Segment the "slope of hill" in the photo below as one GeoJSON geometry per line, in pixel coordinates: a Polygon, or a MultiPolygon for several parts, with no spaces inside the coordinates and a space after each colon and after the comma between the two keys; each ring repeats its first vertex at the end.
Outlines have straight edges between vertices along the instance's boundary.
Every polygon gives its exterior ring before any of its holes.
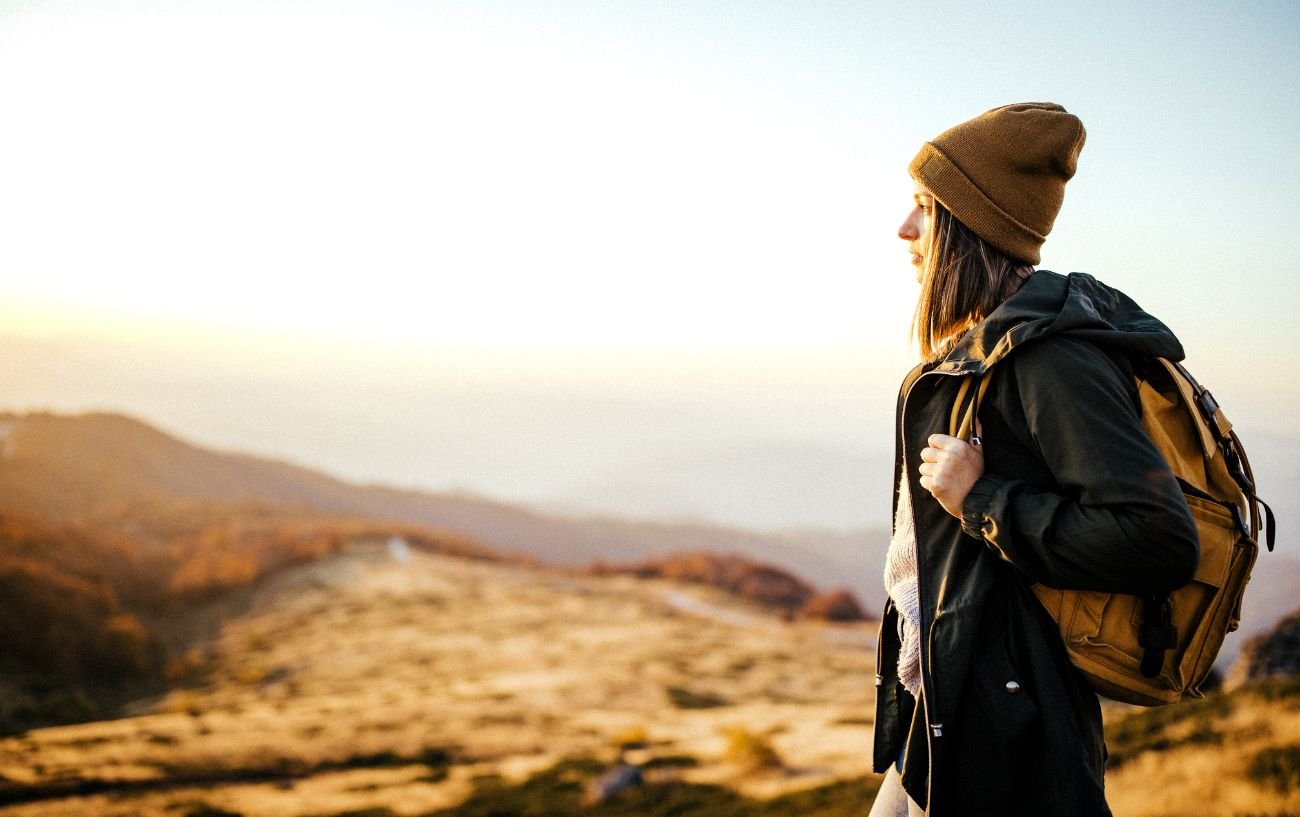
{"type": "MultiPolygon", "coordinates": [[[[351,485],[312,471],[269,460],[202,450],[128,418],[103,413],[71,417],[0,414],[0,587],[7,603],[3,630],[9,647],[0,658],[0,734],[40,724],[84,720],[112,712],[119,702],[162,685],[164,667],[175,676],[181,642],[170,623],[187,605],[246,586],[278,570],[346,551],[354,545],[399,540],[404,548],[493,559],[504,558],[484,538],[515,547],[525,559],[582,565],[593,555],[633,555],[688,547],[760,550],[788,540],[719,529],[556,518],[483,500],[351,485]]],[[[761,588],[752,580],[741,590],[768,591],[779,584],[813,589],[777,568],[759,568],[734,555],[731,559],[746,575],[767,577],[761,588]]],[[[840,598],[823,600],[808,611],[824,617],[850,607],[840,598]]],[[[780,602],[790,613],[803,609],[806,599],[780,602]]],[[[790,559],[788,548],[782,555],[806,568],[815,558],[790,559]]]]}
{"type": "MultiPolygon", "coordinates": [[[[174,817],[179,814],[236,817],[444,817],[501,814],[692,815],[856,817],[866,812],[879,779],[868,772],[874,670],[871,626],[791,622],[707,588],[620,576],[578,577],[559,571],[420,553],[401,560],[375,545],[283,571],[251,592],[212,640],[196,645],[195,675],[188,687],[143,703],[121,720],[37,730],[0,741],[0,808],[13,817],[174,817]],[[602,799],[595,783],[615,768],[632,788],[602,799]]],[[[1295,773],[1300,734],[1300,685],[1291,677],[1160,710],[1107,709],[1108,796],[1117,813],[1132,817],[1223,817],[1294,814],[1300,784],[1295,773]]]]}
{"type": "Polygon", "coordinates": [[[1105,727],[1109,756],[1107,767],[1107,798],[1115,814],[1136,817],[1210,817],[1214,815],[1292,815],[1300,804],[1300,678],[1294,676],[1269,680],[1167,707],[1122,712],[1113,709],[1105,727]]]}
{"type": "MultiPolygon", "coordinates": [[[[90,720],[114,714],[122,704],[162,689],[188,638],[176,626],[179,615],[202,600],[221,597],[289,567],[310,562],[368,543],[400,543],[400,547],[484,559],[500,558],[466,536],[413,527],[321,515],[292,514],[260,506],[184,504],[166,509],[179,516],[167,526],[172,537],[161,551],[126,535],[73,526],[57,527],[7,514],[0,516],[0,594],[4,612],[0,623],[0,735],[43,725],[90,720]]],[[[158,533],[157,513],[145,523],[158,533]]]]}
{"type": "Polygon", "coordinates": [[[103,524],[139,513],[142,506],[185,501],[216,503],[256,503],[312,509],[319,512],[462,531],[495,549],[519,552],[549,563],[578,566],[600,559],[623,562],[683,551],[732,552],[778,564],[822,586],[849,584],[871,611],[884,602],[874,574],[888,537],[882,533],[785,532],[759,533],[703,524],[645,522],[608,518],[576,518],[551,515],[482,498],[373,486],[356,486],[308,469],[268,459],[209,451],[186,443],[135,420],[115,414],[62,415],[35,413],[26,415],[0,414],[0,511],[66,522],[74,521],[103,524]]]}
{"type": "Polygon", "coordinates": [[[296,816],[388,807],[396,814],[422,814],[459,803],[491,776],[503,783],[526,778],[570,757],[591,757],[609,766],[620,753],[657,774],[703,786],[724,785],[747,796],[767,797],[865,775],[870,741],[872,626],[783,621],[763,608],[708,588],[626,577],[577,577],[564,572],[415,552],[403,561],[379,546],[360,548],[282,572],[246,594],[240,615],[229,616],[210,642],[196,644],[191,685],[141,705],[126,719],[38,730],[0,741],[0,804],[12,815],[174,815],[207,803],[211,814],[296,816]]]}

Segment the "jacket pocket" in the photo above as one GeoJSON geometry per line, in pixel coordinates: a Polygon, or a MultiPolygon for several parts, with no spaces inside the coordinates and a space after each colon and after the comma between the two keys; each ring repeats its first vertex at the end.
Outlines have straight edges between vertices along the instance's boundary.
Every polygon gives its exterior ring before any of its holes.
{"type": "Polygon", "coordinates": [[[1021,799],[1023,774],[1031,774],[1040,714],[1029,676],[1017,671],[1002,643],[996,642],[975,655],[960,706],[959,729],[954,735],[956,746],[950,771],[963,815],[1004,815],[1017,813],[1017,804],[1021,799]]]}

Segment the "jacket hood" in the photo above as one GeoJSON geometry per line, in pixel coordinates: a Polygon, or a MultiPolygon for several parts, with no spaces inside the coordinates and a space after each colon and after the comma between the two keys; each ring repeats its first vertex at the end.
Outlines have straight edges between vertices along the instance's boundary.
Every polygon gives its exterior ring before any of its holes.
{"type": "Polygon", "coordinates": [[[1105,348],[1139,356],[1161,356],[1178,362],[1184,358],[1183,347],[1170,329],[1121,292],[1084,273],[1061,274],[1039,269],[1029,277],[1017,292],[965,336],[938,368],[950,372],[982,372],[1023,344],[1050,336],[1063,335],[1086,340],[1105,348]]]}

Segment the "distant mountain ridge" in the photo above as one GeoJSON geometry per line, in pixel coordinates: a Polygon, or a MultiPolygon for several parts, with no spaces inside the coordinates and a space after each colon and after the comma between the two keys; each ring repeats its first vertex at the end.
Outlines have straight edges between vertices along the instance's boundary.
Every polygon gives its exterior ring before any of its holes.
{"type": "MultiPolygon", "coordinates": [[[[0,512],[85,524],[129,524],[134,507],[160,503],[209,502],[238,504],[264,503],[347,517],[462,532],[486,546],[556,565],[582,567],[596,562],[627,563],[685,552],[733,553],[782,567],[824,589],[848,586],[869,614],[878,611],[885,600],[879,574],[888,540],[886,531],[760,533],[705,524],[654,522],[602,517],[583,518],[553,515],[489,499],[378,486],[358,486],[301,466],[242,454],[216,452],[194,446],[135,419],[111,413],[73,415],[0,413],[0,512]]],[[[1300,584],[1300,560],[1284,555],[1284,542],[1277,553],[1262,553],[1247,593],[1242,631],[1228,638],[1219,663],[1227,665],[1250,636],[1268,629],[1294,607],[1294,588],[1300,584]]]]}
{"type": "Polygon", "coordinates": [[[705,524],[650,522],[600,517],[582,518],[552,515],[488,499],[378,486],[354,485],[310,469],[275,460],[234,453],[214,452],[188,443],[132,418],[108,412],[77,415],[0,413],[0,511],[68,523],[99,524],[120,518],[131,505],[185,501],[273,504],[340,515],[464,532],[491,547],[558,565],[581,566],[597,560],[628,561],[686,551],[732,552],[778,564],[824,587],[849,585],[874,610],[883,600],[872,577],[883,551],[885,534],[820,532],[758,533],[705,524]]]}

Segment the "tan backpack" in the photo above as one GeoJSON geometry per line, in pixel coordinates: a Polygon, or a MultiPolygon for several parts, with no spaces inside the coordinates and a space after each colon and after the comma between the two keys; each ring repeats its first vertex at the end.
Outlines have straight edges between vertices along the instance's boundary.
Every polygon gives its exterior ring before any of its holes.
{"type": "MultiPolygon", "coordinates": [[[[1138,376],[1143,426],[1179,481],[1198,530],[1201,556],[1193,581],[1166,597],[1144,598],[1130,595],[1053,589],[1037,583],[1031,588],[1058,625],[1072,662],[1103,696],[1131,704],[1157,706],[1176,702],[1184,696],[1199,697],[1225,637],[1239,627],[1243,594],[1258,552],[1262,507],[1267,519],[1267,549],[1274,549],[1274,513],[1255,493],[1254,477],[1240,441],[1213,397],[1180,364],[1161,358],[1150,358],[1147,371],[1138,376]]],[[[950,419],[951,435],[967,440],[991,373],[987,370],[982,376],[964,379],[950,419]]]]}

